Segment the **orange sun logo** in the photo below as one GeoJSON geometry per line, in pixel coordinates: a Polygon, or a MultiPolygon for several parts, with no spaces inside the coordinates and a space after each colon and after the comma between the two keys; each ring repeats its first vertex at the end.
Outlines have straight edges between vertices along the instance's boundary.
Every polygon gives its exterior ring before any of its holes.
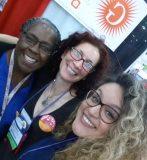
{"type": "Polygon", "coordinates": [[[111,35],[118,34],[122,33],[126,28],[128,28],[132,21],[133,21],[136,9],[136,8],[135,4],[133,0],[106,0],[105,2],[101,0],[101,4],[99,5],[98,12],[98,23],[99,23],[102,30],[104,30],[104,32],[111,35]]]}

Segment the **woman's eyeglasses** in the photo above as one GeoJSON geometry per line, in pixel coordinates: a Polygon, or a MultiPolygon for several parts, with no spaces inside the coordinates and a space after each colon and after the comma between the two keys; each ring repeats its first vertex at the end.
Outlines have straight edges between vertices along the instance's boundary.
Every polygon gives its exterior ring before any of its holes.
{"type": "Polygon", "coordinates": [[[72,47],[70,53],[71,57],[75,60],[78,61],[83,60],[82,66],[83,68],[86,72],[90,72],[94,67],[91,62],[91,60],[84,60],[83,57],[82,53],[76,49],[77,48],[72,47]]]}
{"type": "Polygon", "coordinates": [[[30,33],[24,32],[23,33],[23,38],[25,43],[30,47],[32,47],[38,43],[39,43],[39,49],[40,53],[42,53],[46,55],[51,55],[52,51],[52,45],[48,44],[47,42],[43,42],[38,39],[39,38],[34,35],[30,33]]]}
{"type": "Polygon", "coordinates": [[[94,107],[98,105],[102,105],[100,106],[99,115],[99,116],[102,121],[107,124],[111,124],[115,122],[119,119],[120,115],[120,113],[117,113],[119,112],[115,110],[114,107],[109,106],[109,105],[102,103],[100,95],[94,90],[90,90],[87,95],[86,97],[86,101],[89,106],[94,107]]]}

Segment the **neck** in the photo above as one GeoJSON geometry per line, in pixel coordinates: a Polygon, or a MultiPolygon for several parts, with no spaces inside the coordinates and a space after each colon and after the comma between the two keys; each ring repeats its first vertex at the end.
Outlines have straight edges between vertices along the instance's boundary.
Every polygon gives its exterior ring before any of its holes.
{"type": "MultiPolygon", "coordinates": [[[[13,86],[16,86],[23,78],[27,76],[27,74],[21,71],[17,63],[16,58],[14,53],[14,64],[13,68],[12,81],[11,79],[13,86]]],[[[10,59],[12,52],[13,51],[11,51],[7,53],[7,63],[10,64],[10,59]]]]}
{"type": "Polygon", "coordinates": [[[22,79],[28,75],[28,74],[25,73],[20,70],[15,64],[14,62],[13,74],[12,75],[12,80],[15,79],[17,80],[18,78],[18,82],[22,80],[22,79]]]}
{"type": "Polygon", "coordinates": [[[61,91],[69,90],[72,84],[73,83],[68,82],[63,79],[62,78],[59,73],[58,73],[55,80],[54,91],[55,95],[57,93],[63,92],[61,91]]]}

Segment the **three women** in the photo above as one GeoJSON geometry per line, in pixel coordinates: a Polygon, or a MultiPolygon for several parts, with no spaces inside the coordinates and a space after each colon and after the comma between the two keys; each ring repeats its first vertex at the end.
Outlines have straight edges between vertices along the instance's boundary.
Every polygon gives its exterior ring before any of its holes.
{"type": "MultiPolygon", "coordinates": [[[[22,107],[21,110],[12,124],[7,134],[7,138],[5,141],[6,145],[10,150],[6,152],[6,150],[4,147],[0,152],[5,152],[7,159],[13,154],[12,149],[16,153],[16,157],[21,152],[22,152],[46,137],[51,137],[53,130],[64,122],[75,108],[78,103],[95,84],[102,78],[108,67],[109,61],[109,56],[107,51],[103,42],[99,39],[87,32],[82,33],[75,33],[68,38],[62,41],[58,52],[55,53],[51,58],[50,64],[49,83],[42,87],[41,85],[44,80],[40,78],[40,81],[36,82],[36,92],[28,100],[22,107]],[[20,128],[25,128],[26,130],[22,132],[17,125],[19,117],[23,117],[23,121],[19,123],[22,127],[20,128]],[[59,67],[59,71],[54,70],[55,67],[59,67]],[[59,66],[57,62],[61,62],[59,66]],[[30,127],[23,127],[28,126],[30,127]]],[[[33,64],[34,61],[35,60],[29,59],[33,64]]],[[[0,144],[4,146],[3,142],[0,144]]]]}
{"type": "MultiPolygon", "coordinates": [[[[110,159],[117,160],[127,155],[131,149],[136,147],[140,143],[140,139],[144,131],[143,120],[142,116],[144,105],[144,94],[140,86],[133,83],[133,82],[128,75],[123,75],[113,79],[108,79],[100,84],[99,83],[98,90],[95,86],[103,76],[108,66],[108,54],[102,41],[93,36],[87,32],[83,33],[75,33],[61,43],[60,48],[51,58],[49,69],[53,69],[49,75],[49,83],[44,86],[44,78],[35,83],[35,91],[25,104],[21,106],[21,110],[12,124],[7,135],[7,139],[0,144],[1,146],[0,152],[4,153],[2,159],[8,159],[17,158],[22,160],[27,158],[27,160],[36,158],[41,159],[51,159],[56,151],[61,150],[67,144],[77,139],[75,135],[80,137],[78,141],[70,147],[65,150],[56,153],[55,159],[97,159],[101,160],[110,159]],[[69,118],[70,113],[74,111],[76,107],[80,103],[77,114],[74,114],[69,118]],[[80,104],[81,99],[87,94],[87,95],[84,101],[80,104]],[[24,129],[23,132],[18,126],[24,129]],[[60,71],[56,71],[58,67],[60,71]],[[74,135],[71,133],[73,129],[74,135]],[[64,139],[59,138],[64,137],[64,139]]],[[[17,56],[19,60],[17,64],[21,64],[22,70],[26,71],[26,67],[37,67],[37,63],[40,59],[39,65],[45,58],[32,56],[37,52],[37,48],[41,53],[48,50],[44,50],[44,47],[48,47],[43,42],[45,35],[39,40],[35,37],[40,29],[39,27],[34,27],[28,34],[24,32],[25,38],[29,40],[28,45],[30,42],[30,52],[23,52],[24,60],[21,54],[17,56]],[[25,60],[25,63],[21,63],[25,60]]]]}

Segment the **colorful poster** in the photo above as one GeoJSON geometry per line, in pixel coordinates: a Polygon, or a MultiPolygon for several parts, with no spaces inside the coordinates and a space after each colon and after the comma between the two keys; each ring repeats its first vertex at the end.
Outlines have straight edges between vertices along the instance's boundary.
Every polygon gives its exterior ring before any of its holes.
{"type": "Polygon", "coordinates": [[[133,30],[141,21],[147,14],[147,5],[144,0],[55,0],[56,2],[68,12],[82,24],[89,30],[97,36],[102,38],[105,40],[105,44],[113,51],[117,50],[116,49],[133,30]]]}

